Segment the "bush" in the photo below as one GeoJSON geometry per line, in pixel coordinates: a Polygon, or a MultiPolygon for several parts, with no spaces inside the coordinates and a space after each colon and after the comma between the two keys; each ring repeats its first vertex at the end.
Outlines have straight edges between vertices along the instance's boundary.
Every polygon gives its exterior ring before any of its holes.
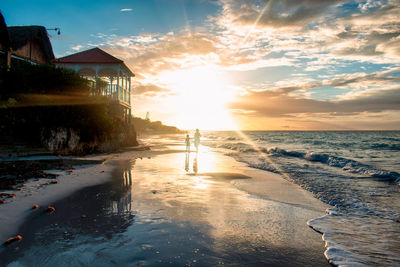
{"type": "Polygon", "coordinates": [[[89,96],[90,90],[89,81],[79,76],[79,74],[72,70],[64,69],[48,65],[32,65],[26,62],[19,60],[13,60],[10,71],[3,67],[0,70],[0,100],[5,101],[10,98],[14,98],[19,102],[21,94],[53,94],[70,95],[89,96]]]}

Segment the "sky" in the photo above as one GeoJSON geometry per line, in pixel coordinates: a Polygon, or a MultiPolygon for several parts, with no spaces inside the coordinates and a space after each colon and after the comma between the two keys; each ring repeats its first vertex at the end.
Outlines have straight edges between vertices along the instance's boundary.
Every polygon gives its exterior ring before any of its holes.
{"type": "Polygon", "coordinates": [[[272,0],[191,0],[71,1],[39,1],[3,0],[0,7],[8,25],[42,25],[49,29],[57,27],[61,28],[61,36],[49,31],[56,58],[92,48],[98,47],[123,60],[136,76],[133,80],[133,115],[143,118],[148,111],[152,120],[160,120],[166,124],[178,126],[183,129],[226,130],[400,130],[400,0],[371,1],[272,0]]]}

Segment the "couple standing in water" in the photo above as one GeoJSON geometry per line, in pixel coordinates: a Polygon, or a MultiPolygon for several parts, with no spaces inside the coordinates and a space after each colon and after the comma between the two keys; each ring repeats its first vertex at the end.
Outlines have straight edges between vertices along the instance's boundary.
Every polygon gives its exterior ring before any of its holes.
{"type": "MultiPolygon", "coordinates": [[[[194,145],[196,149],[196,152],[198,152],[198,150],[200,142],[200,135],[201,137],[199,130],[200,129],[196,129],[194,136],[194,145]]],[[[186,144],[186,152],[190,152],[190,138],[188,133],[186,136],[185,142],[186,144]]]]}
{"type": "MultiPolygon", "coordinates": [[[[198,169],[197,157],[200,141],[200,134],[199,129],[196,129],[194,136],[194,145],[196,149],[196,155],[193,161],[193,169],[194,173],[197,173],[198,169]]],[[[185,169],[187,171],[189,171],[189,164],[190,146],[190,138],[188,133],[185,140],[186,148],[185,169]]]]}

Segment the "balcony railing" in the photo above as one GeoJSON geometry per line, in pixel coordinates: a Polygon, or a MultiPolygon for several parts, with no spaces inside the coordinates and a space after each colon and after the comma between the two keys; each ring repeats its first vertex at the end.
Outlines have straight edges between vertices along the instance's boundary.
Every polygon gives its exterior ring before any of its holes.
{"type": "Polygon", "coordinates": [[[118,86],[115,84],[109,84],[109,85],[99,88],[92,88],[92,95],[99,95],[104,96],[121,101],[127,104],[130,104],[130,98],[129,91],[120,86],[118,86]]]}

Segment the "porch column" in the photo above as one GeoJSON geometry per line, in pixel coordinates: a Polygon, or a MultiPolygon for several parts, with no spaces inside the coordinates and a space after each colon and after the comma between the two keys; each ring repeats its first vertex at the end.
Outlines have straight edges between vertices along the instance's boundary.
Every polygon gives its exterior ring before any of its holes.
{"type": "Polygon", "coordinates": [[[95,92],[97,95],[101,95],[101,89],[99,88],[97,88],[98,74],[98,66],[95,66],[95,84],[94,82],[95,86],[95,92]]]}
{"type": "Polygon", "coordinates": [[[128,84],[128,76],[125,76],[125,102],[126,102],[130,103],[129,102],[127,98],[128,84]]]}
{"type": "Polygon", "coordinates": [[[119,75],[120,69],[118,65],[117,78],[116,93],[116,97],[118,101],[119,98],[119,80],[120,76],[119,75]]]}
{"type": "Polygon", "coordinates": [[[108,95],[111,96],[112,96],[112,92],[113,78],[112,76],[109,77],[110,83],[110,85],[108,89],[108,95]]]}
{"type": "Polygon", "coordinates": [[[128,102],[130,105],[131,101],[131,77],[129,77],[128,80],[128,102]]]}
{"type": "Polygon", "coordinates": [[[125,103],[125,93],[126,81],[125,76],[122,76],[122,99],[125,103]]]}

